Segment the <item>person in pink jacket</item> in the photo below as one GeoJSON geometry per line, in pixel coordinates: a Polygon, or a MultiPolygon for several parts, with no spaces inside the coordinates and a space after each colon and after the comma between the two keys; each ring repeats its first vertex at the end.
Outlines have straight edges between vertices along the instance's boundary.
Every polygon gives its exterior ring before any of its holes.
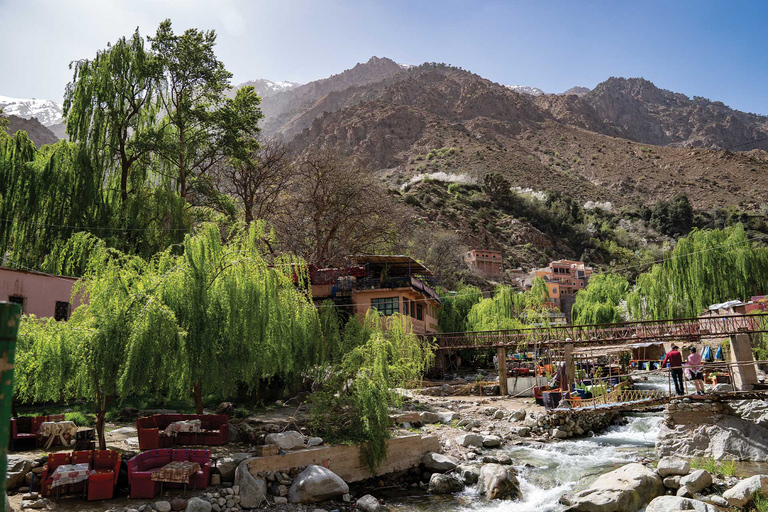
{"type": "Polygon", "coordinates": [[[697,395],[705,395],[705,388],[703,374],[702,357],[697,351],[696,347],[691,347],[691,352],[687,359],[687,367],[690,373],[690,380],[694,383],[697,395]]]}

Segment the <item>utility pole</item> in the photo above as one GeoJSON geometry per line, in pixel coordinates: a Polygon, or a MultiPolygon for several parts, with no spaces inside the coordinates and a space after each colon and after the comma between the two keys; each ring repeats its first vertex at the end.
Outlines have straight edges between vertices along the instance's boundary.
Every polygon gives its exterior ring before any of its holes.
{"type": "Polygon", "coordinates": [[[16,343],[21,314],[21,306],[14,303],[0,302],[0,488],[2,492],[0,496],[0,512],[6,512],[7,497],[6,488],[7,457],[8,453],[11,407],[13,395],[13,372],[16,343]]]}

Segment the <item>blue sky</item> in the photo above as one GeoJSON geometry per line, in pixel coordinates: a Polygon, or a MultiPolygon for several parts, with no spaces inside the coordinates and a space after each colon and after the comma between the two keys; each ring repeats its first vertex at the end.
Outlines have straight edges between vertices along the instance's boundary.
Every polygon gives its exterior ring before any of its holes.
{"type": "Polygon", "coordinates": [[[462,67],[499,83],[536,86],[547,92],[561,92],[575,85],[592,87],[611,76],[644,77],[664,88],[721,101],[734,108],[768,115],[768,2],[764,1],[566,1],[450,1],[282,0],[278,1],[198,0],[18,0],[0,0],[0,96],[61,99],[66,82],[70,79],[69,61],[92,57],[98,49],[139,26],[142,34],[152,34],[161,20],[170,16],[177,31],[190,27],[213,28],[219,33],[218,54],[233,74],[235,83],[257,78],[306,82],[339,72],[375,55],[389,57],[401,63],[444,62],[462,67]]]}

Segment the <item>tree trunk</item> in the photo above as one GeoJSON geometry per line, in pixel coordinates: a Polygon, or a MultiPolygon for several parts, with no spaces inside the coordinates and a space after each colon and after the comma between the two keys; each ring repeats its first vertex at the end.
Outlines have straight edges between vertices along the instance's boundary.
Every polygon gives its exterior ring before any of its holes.
{"type": "Polygon", "coordinates": [[[192,396],[195,404],[195,408],[196,414],[203,415],[202,387],[201,382],[197,382],[192,389],[192,396]]]}
{"type": "Polygon", "coordinates": [[[96,416],[96,428],[100,450],[106,450],[105,430],[105,417],[107,406],[109,402],[109,397],[97,391],[96,416]]]}

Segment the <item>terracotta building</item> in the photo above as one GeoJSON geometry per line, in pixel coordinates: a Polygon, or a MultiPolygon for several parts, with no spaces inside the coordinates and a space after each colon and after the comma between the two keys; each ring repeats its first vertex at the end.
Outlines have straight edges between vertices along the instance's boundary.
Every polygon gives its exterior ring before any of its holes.
{"type": "Polygon", "coordinates": [[[502,277],[503,273],[502,256],[501,251],[480,249],[474,249],[467,252],[464,259],[470,269],[479,274],[486,277],[502,277]]]}
{"type": "Polygon", "coordinates": [[[586,288],[593,269],[580,261],[564,260],[551,261],[548,267],[536,269],[531,273],[530,278],[525,280],[525,288],[530,290],[534,276],[543,278],[547,286],[552,304],[563,312],[570,319],[570,312],[576,293],[580,290],[586,288]]]}
{"type": "Polygon", "coordinates": [[[410,257],[401,255],[361,255],[348,258],[350,262],[348,267],[341,268],[319,269],[310,267],[310,275],[313,299],[317,305],[328,299],[332,300],[336,306],[363,319],[371,307],[375,308],[383,315],[388,316],[398,312],[408,318],[415,334],[429,334],[438,332],[437,311],[442,305],[435,289],[437,285],[435,277],[429,269],[410,257]]]}
{"type": "Polygon", "coordinates": [[[0,267],[0,301],[17,303],[21,305],[24,314],[33,315],[40,317],[53,317],[57,320],[68,320],[72,310],[79,305],[77,299],[75,304],[71,304],[72,289],[78,279],[69,277],[55,275],[38,272],[13,269],[0,267]]]}

